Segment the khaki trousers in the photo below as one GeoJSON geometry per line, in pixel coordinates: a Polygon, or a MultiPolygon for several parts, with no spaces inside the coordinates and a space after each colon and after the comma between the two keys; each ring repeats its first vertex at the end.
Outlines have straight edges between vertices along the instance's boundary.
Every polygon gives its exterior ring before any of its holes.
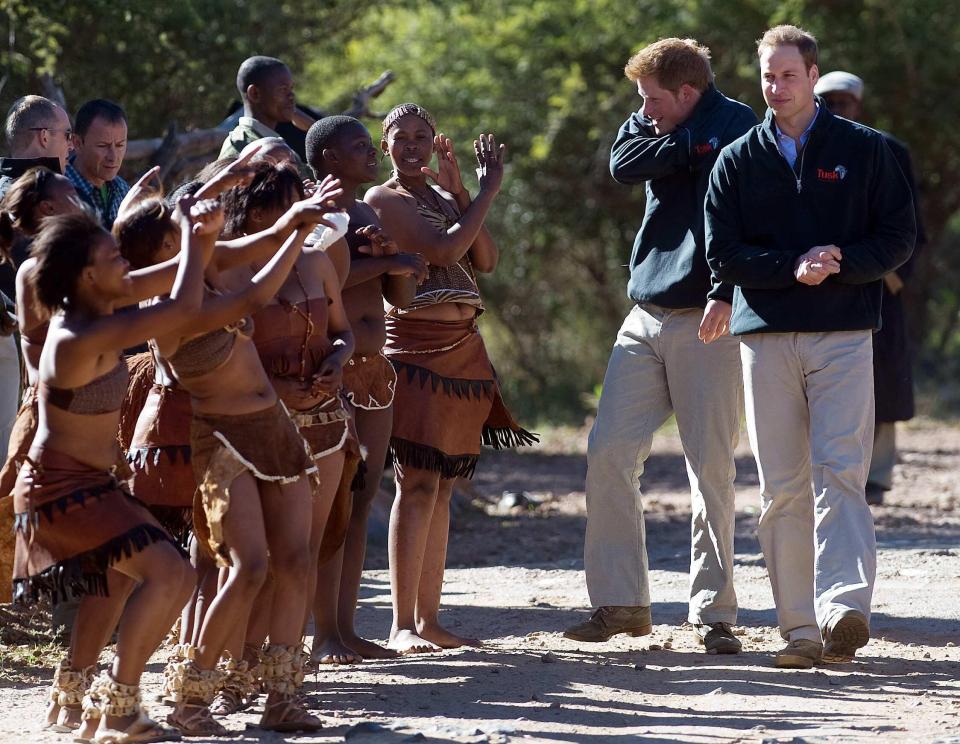
{"type": "Polygon", "coordinates": [[[872,343],[870,330],[850,332],[753,334],[740,337],[748,431],[759,471],[762,503],[758,534],[772,585],[781,635],[786,639],[821,640],[821,629],[829,625],[835,615],[849,608],[862,612],[868,620],[876,571],[876,549],[873,519],[864,497],[874,426],[872,343]]]}
{"type": "Polygon", "coordinates": [[[639,482],[656,430],[675,413],[691,489],[692,511],[689,621],[693,623],[736,622],[737,602],[733,584],[733,562],[735,449],[738,438],[741,403],[741,373],[737,339],[726,336],[706,346],[697,337],[702,309],[671,310],[651,305],[636,306],[626,318],[618,334],[607,368],[597,417],[589,437],[586,487],[588,516],[585,545],[585,573],[592,606],[650,606],[650,598],[644,515],[639,482]]]}

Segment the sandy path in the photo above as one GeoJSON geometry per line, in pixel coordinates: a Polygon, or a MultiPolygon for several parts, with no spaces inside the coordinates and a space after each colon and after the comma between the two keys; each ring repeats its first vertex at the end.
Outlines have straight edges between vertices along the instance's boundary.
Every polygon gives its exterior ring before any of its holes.
{"type": "MultiPolygon", "coordinates": [[[[236,715],[226,722],[240,736],[233,741],[347,741],[356,742],[447,741],[481,742],[786,741],[957,741],[960,736],[960,596],[960,430],[928,424],[904,432],[895,505],[878,509],[879,568],[872,641],[858,663],[805,671],[773,670],[769,654],[778,646],[770,590],[755,536],[756,474],[745,446],[738,461],[737,585],[745,653],[737,657],[710,657],[698,649],[685,618],[689,533],[685,476],[677,440],[668,434],[659,440],[645,474],[655,625],[653,636],[592,646],[563,640],[558,633],[575,619],[586,601],[581,555],[584,518],[582,454],[556,452],[486,457],[471,492],[480,500],[495,500],[503,489],[524,489],[538,502],[533,508],[460,513],[452,536],[443,620],[458,630],[490,639],[487,648],[324,671],[308,680],[311,707],[323,712],[330,726],[323,736],[280,738],[244,728],[256,715],[236,715]]],[[[0,742],[63,742],[70,738],[37,731],[49,671],[21,665],[0,675],[0,742]]],[[[389,622],[389,588],[382,547],[373,549],[363,592],[360,630],[382,639],[389,622]]],[[[160,659],[150,666],[146,687],[159,686],[160,659]]]]}

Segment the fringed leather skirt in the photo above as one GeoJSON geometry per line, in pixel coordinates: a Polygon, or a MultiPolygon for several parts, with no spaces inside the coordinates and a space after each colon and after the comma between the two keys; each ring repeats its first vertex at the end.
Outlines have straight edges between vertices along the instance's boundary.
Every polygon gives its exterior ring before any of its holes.
{"type": "Polygon", "coordinates": [[[90,594],[107,595],[107,571],[112,564],[157,542],[174,540],[142,504],[129,494],[111,471],[98,470],[58,451],[46,449],[35,459],[28,459],[20,469],[14,492],[16,554],[13,575],[14,601],[22,601],[47,596],[54,602],[90,594]]]}
{"type": "Polygon", "coordinates": [[[381,410],[390,406],[393,402],[397,380],[397,376],[393,367],[383,354],[370,355],[370,356],[355,354],[343,368],[343,388],[348,400],[354,407],[366,410],[381,410]]]}
{"type": "Polygon", "coordinates": [[[278,400],[273,406],[253,413],[235,415],[194,413],[191,426],[192,467],[198,488],[194,506],[194,526],[198,541],[207,547],[220,565],[230,565],[229,552],[224,540],[223,519],[229,508],[231,483],[242,473],[249,472],[255,479],[283,484],[294,482],[305,474],[312,476],[316,471],[309,448],[282,403],[278,400]]]}
{"type": "Polygon", "coordinates": [[[325,562],[337,552],[345,539],[352,509],[352,484],[357,472],[360,461],[360,447],[353,419],[342,397],[338,394],[308,410],[291,410],[290,415],[310,449],[315,461],[342,450],[344,454],[344,463],[321,543],[319,562],[325,562]]]}
{"type": "Polygon", "coordinates": [[[185,544],[192,525],[193,504],[196,485],[192,464],[190,438],[192,415],[191,397],[187,391],[178,387],[168,387],[155,382],[150,389],[140,413],[127,453],[127,460],[133,472],[129,484],[133,493],[181,543],[185,544]]]}
{"type": "Polygon", "coordinates": [[[455,321],[421,320],[407,316],[387,316],[387,340],[384,352],[395,368],[398,377],[394,405],[394,420],[390,447],[394,460],[402,465],[438,472],[442,478],[472,477],[482,444],[500,448],[531,445],[539,438],[518,425],[504,404],[495,372],[474,319],[455,321]]]}

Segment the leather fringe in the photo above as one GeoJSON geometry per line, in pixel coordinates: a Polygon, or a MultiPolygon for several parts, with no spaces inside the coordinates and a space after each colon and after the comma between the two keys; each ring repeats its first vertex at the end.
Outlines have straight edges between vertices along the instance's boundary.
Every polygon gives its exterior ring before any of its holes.
{"type": "Polygon", "coordinates": [[[398,375],[406,374],[408,384],[413,384],[416,378],[421,388],[425,388],[429,382],[433,393],[437,392],[442,388],[446,396],[479,400],[483,397],[493,398],[496,384],[494,380],[475,380],[444,377],[428,369],[396,360],[391,360],[398,375]]]}
{"type": "Polygon", "coordinates": [[[450,456],[435,448],[398,438],[392,437],[390,443],[390,451],[395,461],[402,465],[440,473],[441,477],[445,479],[450,479],[461,477],[469,479],[473,476],[478,460],[478,455],[468,455],[450,456]]]}
{"type": "Polygon", "coordinates": [[[513,448],[524,446],[530,446],[539,442],[539,436],[522,428],[514,429],[508,427],[496,428],[484,426],[482,433],[482,443],[495,449],[513,448]]]}
{"type": "Polygon", "coordinates": [[[127,462],[133,467],[141,467],[150,461],[153,466],[159,465],[161,457],[165,459],[171,465],[181,464],[186,465],[191,465],[191,449],[190,444],[184,445],[171,445],[139,448],[127,451],[127,462]]]}
{"type": "Polygon", "coordinates": [[[193,525],[193,506],[183,507],[156,505],[147,505],[148,509],[157,520],[170,534],[182,548],[187,548],[193,525]]]}
{"type": "MultiPolygon", "coordinates": [[[[53,522],[55,511],[59,511],[61,516],[65,514],[68,508],[74,504],[85,506],[88,499],[101,500],[104,494],[116,491],[117,487],[115,483],[111,482],[92,488],[80,489],[35,507],[33,512],[34,516],[34,527],[38,527],[41,513],[48,522],[53,522]]],[[[14,520],[14,531],[26,531],[29,525],[29,512],[22,512],[15,515],[14,520]]]]}
{"type": "Polygon", "coordinates": [[[162,528],[149,524],[142,524],[94,549],[63,560],[37,575],[13,581],[13,602],[18,603],[35,602],[42,597],[49,597],[53,604],[72,598],[77,598],[89,594],[108,596],[107,578],[106,573],[110,566],[123,558],[127,558],[157,542],[167,541],[173,543],[170,537],[162,528]]]}

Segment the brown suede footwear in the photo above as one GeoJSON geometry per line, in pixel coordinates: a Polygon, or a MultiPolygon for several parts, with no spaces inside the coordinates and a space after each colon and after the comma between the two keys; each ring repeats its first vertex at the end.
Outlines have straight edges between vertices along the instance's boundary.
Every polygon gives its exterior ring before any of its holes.
{"type": "Polygon", "coordinates": [[[605,642],[615,635],[625,633],[635,637],[651,634],[652,630],[651,612],[650,607],[639,607],[605,606],[597,609],[588,620],[568,628],[564,633],[564,637],[573,640],[585,642],[605,642]]]}
{"type": "Polygon", "coordinates": [[[856,610],[847,610],[837,617],[824,631],[825,641],[822,658],[825,663],[845,663],[853,660],[857,650],[865,646],[869,641],[870,637],[868,624],[864,615],[856,610]]]}
{"type": "Polygon", "coordinates": [[[810,669],[821,660],[822,652],[822,646],[819,642],[803,639],[797,639],[789,642],[784,648],[777,652],[775,659],[776,668],[799,669],[810,669]]]}

